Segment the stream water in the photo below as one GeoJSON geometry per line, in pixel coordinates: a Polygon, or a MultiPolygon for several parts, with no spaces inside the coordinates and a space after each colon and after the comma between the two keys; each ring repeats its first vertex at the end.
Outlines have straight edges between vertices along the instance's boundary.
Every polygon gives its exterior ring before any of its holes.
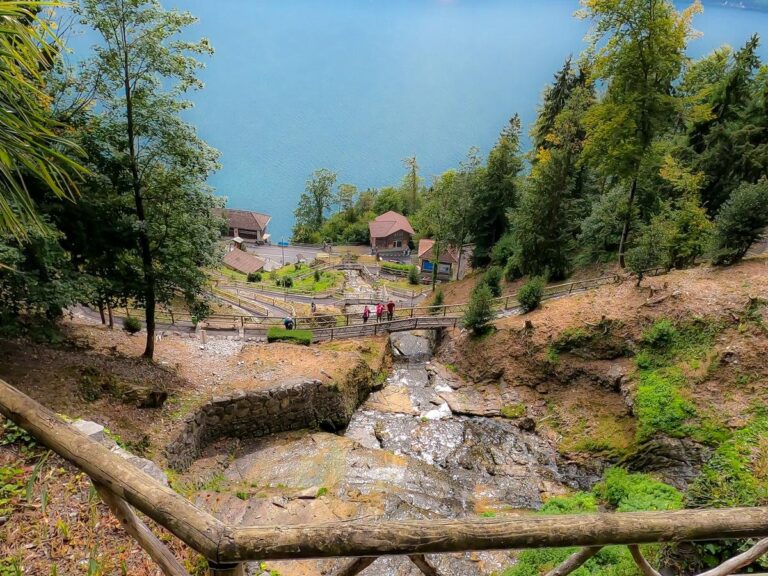
{"type": "MultiPolygon", "coordinates": [[[[293,497],[269,497],[247,502],[225,497],[218,512],[228,521],[245,524],[317,522],[350,518],[446,518],[517,513],[540,507],[543,496],[589,485],[597,479],[560,459],[554,447],[520,419],[453,414],[450,405],[467,405],[458,401],[463,392],[431,362],[433,339],[431,333],[395,333],[391,342],[396,364],[382,389],[372,394],[354,415],[345,433],[301,432],[276,435],[243,445],[225,473],[228,480],[257,486],[278,487],[293,492],[293,497]]],[[[503,570],[511,561],[507,552],[484,552],[430,557],[441,574],[476,576],[503,570]]],[[[418,571],[405,557],[382,558],[365,570],[366,576],[419,575],[418,571]]],[[[281,575],[319,575],[341,565],[341,561],[303,561],[276,564],[281,575]]]]}

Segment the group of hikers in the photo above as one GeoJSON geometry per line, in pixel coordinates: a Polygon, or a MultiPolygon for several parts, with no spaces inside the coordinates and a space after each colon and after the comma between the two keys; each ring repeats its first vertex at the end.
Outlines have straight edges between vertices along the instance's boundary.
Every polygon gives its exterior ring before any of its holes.
{"type": "MultiPolygon", "coordinates": [[[[387,321],[391,321],[394,319],[395,305],[394,300],[389,300],[387,304],[385,305],[380,302],[376,304],[375,311],[376,323],[381,322],[383,318],[386,309],[387,321]]],[[[286,330],[293,330],[295,325],[294,319],[291,316],[284,318],[283,323],[286,330]]],[[[366,305],[362,314],[363,323],[367,324],[371,314],[371,309],[366,305]]],[[[312,301],[311,306],[313,315],[315,314],[317,309],[314,301],[312,301]]]]}
{"type": "MultiPolygon", "coordinates": [[[[381,322],[385,309],[387,313],[387,320],[391,322],[394,318],[395,304],[391,299],[385,306],[380,302],[376,304],[375,309],[376,321],[381,322]]],[[[363,323],[366,325],[371,314],[370,308],[366,305],[362,313],[363,323]]]]}

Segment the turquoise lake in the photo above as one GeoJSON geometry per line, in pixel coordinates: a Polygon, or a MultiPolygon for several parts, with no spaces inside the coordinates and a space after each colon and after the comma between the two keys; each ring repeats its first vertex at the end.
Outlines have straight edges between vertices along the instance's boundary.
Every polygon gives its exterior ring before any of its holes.
{"type": "MultiPolygon", "coordinates": [[[[228,198],[228,206],[266,212],[274,216],[270,226],[274,241],[290,235],[295,204],[313,170],[324,167],[338,172],[338,182],[350,182],[362,189],[397,184],[403,175],[402,159],[415,154],[426,180],[458,164],[472,145],[486,153],[509,118],[519,112],[526,131],[534,117],[542,89],[569,54],[579,54],[588,24],[573,17],[579,2],[569,0],[178,0],[163,4],[188,10],[201,19],[189,36],[208,36],[216,51],[201,76],[207,87],[192,97],[196,105],[188,116],[208,142],[221,151],[222,169],[210,179],[218,194],[228,198]]],[[[690,54],[697,57],[724,43],[741,46],[752,33],[768,31],[768,14],[709,5],[694,23],[703,36],[690,44],[690,54]]]]}

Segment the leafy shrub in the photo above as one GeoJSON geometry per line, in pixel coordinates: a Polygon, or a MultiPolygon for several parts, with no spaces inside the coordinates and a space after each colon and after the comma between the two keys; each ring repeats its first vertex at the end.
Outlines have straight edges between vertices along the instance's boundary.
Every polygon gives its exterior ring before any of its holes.
{"type": "Polygon", "coordinates": [[[412,266],[408,264],[404,264],[393,262],[388,262],[384,261],[380,263],[380,267],[384,270],[404,272],[408,272],[412,266]]]}
{"type": "Polygon", "coordinates": [[[310,345],[312,341],[313,335],[312,331],[306,330],[287,330],[283,328],[275,327],[270,327],[267,333],[267,341],[271,343],[278,341],[292,342],[297,344],[306,345],[310,345]]]}
{"type": "Polygon", "coordinates": [[[546,501],[540,510],[542,514],[570,514],[596,512],[598,511],[598,504],[593,494],[585,492],[579,492],[572,495],[556,497],[551,498],[546,501]]]}
{"type": "Polygon", "coordinates": [[[431,314],[438,314],[441,310],[441,308],[444,304],[444,294],[442,289],[438,288],[435,294],[432,304],[429,309],[431,314]]]}
{"type": "Polygon", "coordinates": [[[514,235],[511,233],[506,233],[500,238],[491,251],[491,264],[499,266],[505,266],[510,259],[514,256],[516,249],[516,243],[514,235]]]}
{"type": "Polygon", "coordinates": [[[521,270],[519,264],[515,258],[510,258],[504,268],[504,277],[509,283],[522,277],[523,275],[521,270]]]}
{"type": "Polygon", "coordinates": [[[408,273],[408,280],[409,284],[414,285],[420,285],[420,279],[418,270],[416,266],[410,266],[408,273]]]}
{"type": "Polygon", "coordinates": [[[488,286],[484,284],[480,284],[473,290],[463,321],[465,326],[471,330],[476,335],[482,335],[488,331],[490,323],[493,318],[493,312],[491,304],[492,296],[488,286]]]}
{"type": "Polygon", "coordinates": [[[539,277],[533,277],[520,289],[517,295],[517,298],[521,306],[525,312],[529,312],[537,308],[542,300],[545,284],[543,278],[539,277]]]}
{"type": "Polygon", "coordinates": [[[641,372],[635,400],[634,412],[638,420],[637,432],[638,440],[643,441],[649,439],[657,432],[662,432],[670,436],[679,437],[687,435],[688,430],[686,425],[696,414],[695,408],[681,393],[681,389],[685,384],[685,379],[681,371],[675,368],[669,368],[652,371],[641,372]]]}
{"type": "Polygon", "coordinates": [[[315,270],[313,276],[315,282],[319,282],[321,278],[321,274],[319,270],[315,270]]]}
{"type": "Polygon", "coordinates": [[[672,346],[678,334],[676,329],[670,320],[666,319],[662,319],[657,321],[648,329],[643,332],[642,337],[642,342],[649,347],[657,349],[666,349],[672,346]]]}
{"type": "Polygon", "coordinates": [[[501,283],[503,272],[502,268],[498,266],[491,266],[484,275],[483,281],[489,288],[493,297],[499,297],[502,292],[501,283]]]}
{"type": "Polygon", "coordinates": [[[262,280],[262,274],[259,272],[252,272],[248,274],[247,279],[248,282],[261,282],[262,280]]]}
{"type": "Polygon", "coordinates": [[[276,281],[276,285],[282,287],[289,288],[293,287],[293,278],[289,276],[287,276],[282,278],[278,278],[276,281]]]}
{"type": "Polygon", "coordinates": [[[122,325],[124,330],[130,334],[134,334],[139,332],[142,327],[140,320],[134,316],[128,316],[123,319],[122,325]]]}
{"type": "Polygon", "coordinates": [[[751,245],[759,239],[768,223],[768,180],[763,179],[756,184],[743,184],[733,191],[729,198],[724,204],[716,217],[712,245],[713,263],[717,265],[730,265],[742,259],[751,245]]]}
{"type": "Polygon", "coordinates": [[[611,468],[606,471],[602,482],[598,483],[594,488],[595,495],[610,506],[620,512],[651,510],[675,510],[683,507],[683,494],[673,487],[657,480],[647,474],[632,474],[621,468],[611,468]]]}

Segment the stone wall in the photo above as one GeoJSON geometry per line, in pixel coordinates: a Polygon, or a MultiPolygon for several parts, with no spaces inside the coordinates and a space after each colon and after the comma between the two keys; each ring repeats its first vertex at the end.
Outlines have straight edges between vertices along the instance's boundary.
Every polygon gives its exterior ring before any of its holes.
{"type": "Polygon", "coordinates": [[[228,396],[215,398],[184,418],[180,434],[164,449],[169,467],[182,472],[196,459],[207,445],[223,437],[250,438],[301,429],[320,429],[335,431],[346,427],[354,412],[374,388],[374,371],[362,361],[348,375],[345,382],[341,384],[301,378],[288,380],[270,388],[239,392],[228,396]]]}

